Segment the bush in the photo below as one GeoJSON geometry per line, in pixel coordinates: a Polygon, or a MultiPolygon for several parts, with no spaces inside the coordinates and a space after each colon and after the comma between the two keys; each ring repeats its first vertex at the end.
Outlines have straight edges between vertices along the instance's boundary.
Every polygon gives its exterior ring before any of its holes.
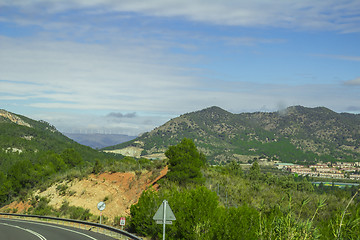
{"type": "Polygon", "coordinates": [[[65,184],[61,184],[57,186],[56,189],[59,193],[60,196],[64,196],[66,195],[66,191],[68,188],[69,187],[65,184]]]}
{"type": "Polygon", "coordinates": [[[103,170],[103,166],[100,161],[99,159],[96,159],[92,172],[92,173],[97,174],[101,173],[103,170]]]}
{"type": "Polygon", "coordinates": [[[68,211],[69,211],[70,217],[72,219],[84,220],[88,220],[92,215],[89,209],[85,209],[81,207],[77,207],[71,206],[68,211]]]}
{"type": "Polygon", "coordinates": [[[130,213],[131,217],[129,227],[129,231],[145,236],[148,235],[152,236],[156,236],[158,232],[161,228],[155,223],[152,218],[157,210],[161,203],[158,194],[151,189],[143,192],[140,197],[138,202],[136,205],[132,205],[130,209],[130,213]]]}
{"type": "Polygon", "coordinates": [[[167,174],[167,178],[172,181],[177,182],[181,185],[185,185],[195,183],[195,184],[204,183],[205,179],[203,177],[201,172],[201,168],[205,166],[206,160],[205,155],[199,152],[196,147],[192,140],[184,138],[178,145],[169,147],[165,154],[169,161],[169,173],[167,174]]]}
{"type": "Polygon", "coordinates": [[[212,229],[213,239],[221,240],[234,239],[258,239],[257,232],[259,228],[259,214],[257,210],[246,205],[244,205],[237,208],[218,208],[216,212],[216,219],[214,222],[214,226],[212,229]]]}
{"type": "Polygon", "coordinates": [[[59,210],[60,210],[60,215],[63,216],[67,217],[67,216],[72,219],[83,220],[89,220],[89,219],[92,215],[89,209],[85,209],[81,207],[70,206],[68,201],[64,201],[62,205],[59,210]]]}
{"type": "Polygon", "coordinates": [[[53,215],[54,211],[52,207],[48,205],[49,201],[51,201],[44,197],[41,197],[37,203],[35,209],[34,207],[33,213],[34,215],[47,216],[53,215]]]}

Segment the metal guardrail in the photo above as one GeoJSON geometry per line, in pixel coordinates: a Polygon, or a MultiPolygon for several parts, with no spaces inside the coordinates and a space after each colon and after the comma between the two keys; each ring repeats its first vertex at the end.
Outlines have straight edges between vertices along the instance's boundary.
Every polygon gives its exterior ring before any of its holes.
{"type": "Polygon", "coordinates": [[[70,219],[51,217],[47,216],[31,215],[18,214],[8,213],[0,213],[0,216],[10,216],[14,217],[27,218],[51,220],[57,222],[61,221],[63,222],[67,222],[75,224],[79,224],[80,227],[81,225],[95,227],[107,230],[127,237],[131,239],[138,240],[142,240],[142,238],[136,236],[128,232],[109,226],[101,224],[90,222],[83,221],[70,219]]]}

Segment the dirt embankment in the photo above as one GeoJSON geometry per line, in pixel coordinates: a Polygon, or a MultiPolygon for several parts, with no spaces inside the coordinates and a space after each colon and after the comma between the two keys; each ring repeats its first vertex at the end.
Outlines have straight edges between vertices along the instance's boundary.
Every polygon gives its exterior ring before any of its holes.
{"type": "MultiPolygon", "coordinates": [[[[131,205],[137,203],[140,196],[143,191],[152,186],[154,189],[158,189],[157,181],[167,174],[168,169],[167,167],[158,172],[145,172],[108,173],[104,173],[97,175],[90,175],[85,179],[80,180],[76,179],[69,182],[65,181],[60,183],[55,184],[43,192],[36,192],[34,196],[46,197],[50,200],[49,204],[58,209],[64,201],[68,201],[71,206],[79,206],[90,210],[91,213],[95,215],[100,215],[100,211],[97,209],[97,205],[100,201],[104,201],[106,203],[106,207],[104,211],[102,211],[102,215],[112,220],[113,220],[115,216],[126,216],[130,214],[130,209],[131,205]],[[58,189],[63,189],[62,191],[58,189]]],[[[18,214],[25,211],[31,206],[27,203],[19,202],[13,202],[13,203],[3,208],[17,209],[18,214]]]]}

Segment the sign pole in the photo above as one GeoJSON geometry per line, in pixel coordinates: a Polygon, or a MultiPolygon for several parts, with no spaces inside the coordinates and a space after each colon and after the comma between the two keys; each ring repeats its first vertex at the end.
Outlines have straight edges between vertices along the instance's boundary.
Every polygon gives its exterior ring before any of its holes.
{"type": "Polygon", "coordinates": [[[164,203],[163,206],[163,240],[165,240],[165,236],[166,220],[166,209],[167,201],[165,200],[162,202],[164,203]]]}
{"type": "Polygon", "coordinates": [[[172,224],[172,221],[176,220],[176,218],[174,214],[171,209],[170,204],[169,206],[167,200],[163,200],[162,204],[161,205],[153,217],[153,220],[155,220],[157,224],[163,224],[163,238],[161,239],[165,240],[165,232],[166,224],[172,224]]]}

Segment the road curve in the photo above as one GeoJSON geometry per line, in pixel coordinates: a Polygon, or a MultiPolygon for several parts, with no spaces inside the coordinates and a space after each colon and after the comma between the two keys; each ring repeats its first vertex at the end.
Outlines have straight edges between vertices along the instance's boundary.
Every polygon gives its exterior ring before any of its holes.
{"type": "Polygon", "coordinates": [[[83,230],[75,228],[64,226],[43,222],[39,222],[27,221],[15,219],[8,219],[0,218],[0,240],[17,240],[21,239],[32,240],[114,240],[116,239],[98,233],[87,230],[83,230]]]}

